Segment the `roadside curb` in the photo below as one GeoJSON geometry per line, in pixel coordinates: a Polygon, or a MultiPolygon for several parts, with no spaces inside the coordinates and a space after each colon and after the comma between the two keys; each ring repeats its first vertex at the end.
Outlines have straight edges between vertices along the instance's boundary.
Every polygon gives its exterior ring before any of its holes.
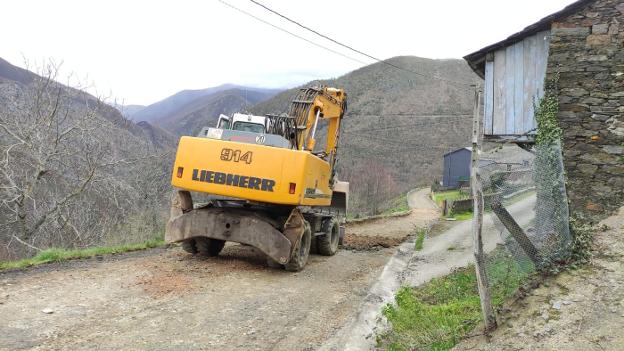
{"type": "MultiPolygon", "coordinates": [[[[376,350],[376,341],[375,336],[381,333],[389,327],[386,320],[382,315],[383,306],[394,302],[394,298],[399,289],[404,286],[409,274],[410,267],[420,252],[414,249],[416,235],[411,235],[402,244],[398,246],[394,254],[386,264],[382,272],[370,290],[360,306],[358,314],[324,345],[318,350],[329,351],[353,351],[376,350]]],[[[428,232],[437,221],[436,219],[427,224],[428,232]]]]}

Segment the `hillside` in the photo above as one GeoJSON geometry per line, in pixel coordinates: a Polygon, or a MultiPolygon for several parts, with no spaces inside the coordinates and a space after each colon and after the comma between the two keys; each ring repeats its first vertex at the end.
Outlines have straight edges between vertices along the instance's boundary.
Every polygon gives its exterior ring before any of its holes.
{"type": "Polygon", "coordinates": [[[153,121],[153,123],[174,134],[179,135],[196,135],[203,126],[214,126],[220,114],[230,115],[235,112],[241,112],[247,110],[254,104],[272,97],[276,91],[270,90],[249,90],[237,88],[217,92],[190,101],[167,114],[153,121]]]}
{"type": "Polygon", "coordinates": [[[113,108],[114,107],[125,117],[132,120],[134,115],[145,108],[147,106],[141,105],[123,105],[113,104],[113,108]]]}
{"type": "MultiPolygon", "coordinates": [[[[442,80],[429,78],[435,76],[454,81],[474,82],[477,78],[463,60],[436,60],[405,56],[388,59],[391,64],[424,74],[422,76],[399,70],[382,63],[373,64],[349,73],[339,78],[309,83],[305,86],[322,84],[345,89],[348,95],[348,110],[344,121],[340,143],[338,168],[341,178],[351,181],[351,207],[356,212],[366,212],[374,209],[370,204],[388,199],[416,186],[429,185],[433,180],[441,178],[443,152],[468,145],[470,140],[473,102],[473,93],[468,86],[461,86],[442,80]],[[372,174],[376,177],[366,177],[372,174]]],[[[285,112],[297,90],[290,89],[254,106],[251,111],[260,114],[285,112]]]]}
{"type": "Polygon", "coordinates": [[[144,240],[158,232],[166,215],[166,194],[169,190],[168,180],[176,138],[169,133],[146,122],[137,125],[125,118],[113,107],[82,91],[54,82],[57,73],[53,65],[41,67],[39,75],[12,65],[0,59],[0,186],[4,189],[0,193],[0,232],[11,234],[0,236],[0,260],[23,257],[47,247],[78,247],[144,240]]]}
{"type": "Polygon", "coordinates": [[[184,90],[176,93],[164,99],[150,105],[132,114],[132,120],[139,122],[144,121],[153,122],[171,119],[171,116],[176,115],[179,117],[181,108],[188,110],[190,106],[199,107],[198,102],[202,99],[221,92],[236,89],[245,90],[250,93],[252,92],[257,93],[266,94],[267,98],[279,92],[279,90],[271,89],[253,88],[230,84],[224,84],[219,86],[204,89],[194,90],[184,90]]]}

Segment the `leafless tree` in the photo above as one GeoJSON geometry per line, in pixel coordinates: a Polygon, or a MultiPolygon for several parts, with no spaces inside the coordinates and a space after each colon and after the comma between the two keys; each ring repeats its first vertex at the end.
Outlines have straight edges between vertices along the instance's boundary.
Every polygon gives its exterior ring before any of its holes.
{"type": "MultiPolygon", "coordinates": [[[[154,174],[145,174],[139,167],[149,170],[153,168],[155,151],[128,132],[134,125],[100,100],[78,89],[69,88],[57,82],[59,67],[50,61],[38,75],[32,75],[28,82],[0,82],[0,239],[5,248],[5,254],[18,257],[53,246],[81,247],[98,243],[113,230],[120,227],[136,208],[142,205],[157,206],[153,203],[144,204],[149,195],[139,193],[144,189],[162,187],[166,166],[154,174]]],[[[152,194],[149,199],[160,204],[162,196],[152,194]]]]}

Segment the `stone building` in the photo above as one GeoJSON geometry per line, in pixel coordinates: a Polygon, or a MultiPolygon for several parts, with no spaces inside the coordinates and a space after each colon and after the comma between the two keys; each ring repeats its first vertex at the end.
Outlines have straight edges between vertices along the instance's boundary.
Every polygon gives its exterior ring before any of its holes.
{"type": "Polygon", "coordinates": [[[563,155],[569,204],[572,213],[598,220],[624,204],[624,0],[581,0],[573,3],[564,9],[545,18],[506,39],[466,56],[465,59],[476,73],[484,79],[484,135],[486,140],[506,140],[518,143],[533,143],[536,130],[534,109],[543,95],[544,81],[558,76],[559,105],[558,122],[563,131],[563,155]]]}

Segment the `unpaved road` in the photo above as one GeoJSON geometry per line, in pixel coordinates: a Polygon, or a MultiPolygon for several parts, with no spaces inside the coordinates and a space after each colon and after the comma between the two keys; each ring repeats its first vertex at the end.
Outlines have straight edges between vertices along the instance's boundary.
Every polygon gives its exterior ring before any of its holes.
{"type": "Polygon", "coordinates": [[[439,210],[434,203],[429,197],[430,190],[426,188],[411,191],[408,195],[408,204],[411,209],[410,214],[404,217],[391,217],[377,220],[373,222],[368,222],[349,224],[347,231],[347,235],[349,233],[361,236],[376,236],[383,232],[383,237],[398,238],[403,239],[406,233],[413,233],[416,228],[427,226],[432,220],[439,217],[439,210]]]}
{"type": "MultiPolygon", "coordinates": [[[[0,273],[0,350],[314,350],[331,337],[354,316],[394,250],[378,247],[373,250],[342,250],[333,257],[313,256],[304,271],[295,274],[268,268],[263,257],[252,248],[239,245],[227,245],[220,257],[207,259],[186,255],[180,248],[158,249],[101,258],[46,265],[26,270],[0,273]]],[[[347,231],[351,234],[370,236],[370,240],[380,237],[403,238],[419,226],[437,217],[437,210],[427,208],[413,212],[409,216],[358,225],[347,231]]],[[[425,190],[410,193],[410,204],[427,203],[425,190]]]]}

